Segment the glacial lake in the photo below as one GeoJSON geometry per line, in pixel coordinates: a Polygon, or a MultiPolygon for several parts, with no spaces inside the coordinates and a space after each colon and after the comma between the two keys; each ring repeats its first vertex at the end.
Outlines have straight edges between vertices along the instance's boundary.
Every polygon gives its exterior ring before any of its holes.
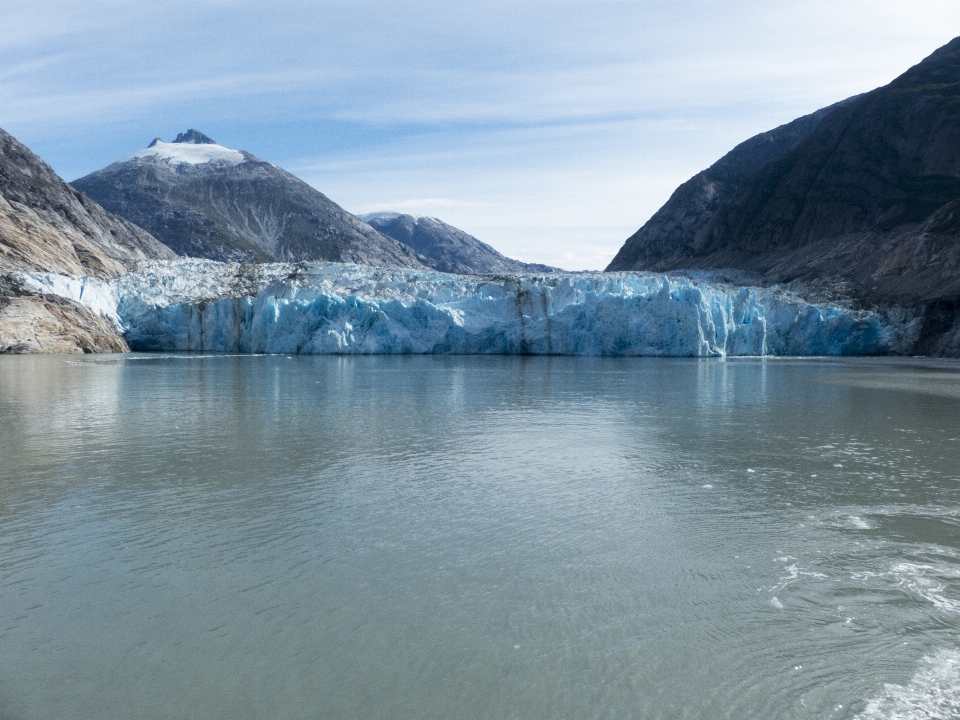
{"type": "Polygon", "coordinates": [[[960,362],[913,359],[623,359],[547,357],[338,357],[132,355],[0,357],[0,719],[241,719],[938,718],[960,717],[960,362]]]}

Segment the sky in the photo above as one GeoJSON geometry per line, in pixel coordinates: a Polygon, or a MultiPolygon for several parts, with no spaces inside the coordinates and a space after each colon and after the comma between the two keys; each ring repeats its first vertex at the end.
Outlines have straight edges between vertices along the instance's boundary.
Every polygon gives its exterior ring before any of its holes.
{"type": "Polygon", "coordinates": [[[168,141],[189,128],[199,129],[228,147],[242,149],[293,172],[353,214],[386,210],[439,217],[518,259],[575,270],[604,268],[628,238],[665,202],[676,187],[747,138],[849,96],[883,85],[960,33],[960,3],[955,0],[539,0],[424,2],[418,0],[334,1],[165,0],[162,4],[124,0],[2,0],[0,15],[0,126],[21,140],[69,182],[148,145],[155,136],[168,141]]]}

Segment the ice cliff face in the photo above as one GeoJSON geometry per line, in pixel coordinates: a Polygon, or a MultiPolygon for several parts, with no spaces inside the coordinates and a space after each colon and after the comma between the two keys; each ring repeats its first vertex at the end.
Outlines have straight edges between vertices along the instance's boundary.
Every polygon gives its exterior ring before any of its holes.
{"type": "Polygon", "coordinates": [[[537,276],[461,276],[432,272],[317,262],[261,265],[186,260],[145,263],[136,271],[111,281],[39,273],[21,273],[20,280],[29,288],[75,300],[118,323],[133,350],[327,354],[555,354],[633,356],[814,355],[869,354],[887,351],[889,333],[879,315],[834,306],[809,304],[794,296],[769,289],[727,287],[671,276],[634,273],[561,274],[537,276]]]}

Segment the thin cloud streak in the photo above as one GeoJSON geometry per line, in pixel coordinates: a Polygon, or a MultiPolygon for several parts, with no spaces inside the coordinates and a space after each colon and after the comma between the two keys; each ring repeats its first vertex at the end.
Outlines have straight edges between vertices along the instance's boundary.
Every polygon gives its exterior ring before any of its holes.
{"type": "Polygon", "coordinates": [[[113,88],[96,91],[78,91],[52,95],[31,92],[27,81],[11,82],[5,85],[4,94],[15,109],[4,113],[4,120],[18,123],[69,120],[79,124],[87,122],[102,122],[105,115],[155,112],[164,107],[181,104],[192,99],[206,98],[213,94],[219,97],[245,97],[281,94],[300,87],[304,84],[329,78],[330,73],[323,71],[302,71],[297,73],[283,72],[269,72],[250,74],[224,75],[135,87],[113,88]]]}

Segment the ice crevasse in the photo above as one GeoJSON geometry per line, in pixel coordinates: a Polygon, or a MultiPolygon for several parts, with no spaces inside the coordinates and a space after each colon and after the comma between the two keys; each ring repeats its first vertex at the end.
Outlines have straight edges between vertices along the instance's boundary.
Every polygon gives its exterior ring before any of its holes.
{"type": "Polygon", "coordinates": [[[262,265],[183,260],[143,263],[137,270],[110,281],[39,273],[19,273],[26,288],[76,300],[117,323],[133,350],[325,354],[540,354],[629,356],[854,355],[887,351],[889,333],[880,315],[829,304],[812,304],[784,291],[701,282],[678,276],[638,273],[578,273],[512,276],[475,276],[322,262],[262,265]]]}

